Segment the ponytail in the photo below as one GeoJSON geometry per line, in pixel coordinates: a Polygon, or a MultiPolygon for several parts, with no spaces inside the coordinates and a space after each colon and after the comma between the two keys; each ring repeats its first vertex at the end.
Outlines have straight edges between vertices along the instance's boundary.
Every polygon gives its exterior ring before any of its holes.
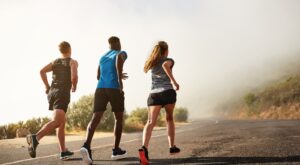
{"type": "Polygon", "coordinates": [[[168,46],[166,42],[162,41],[160,41],[154,48],[152,51],[152,52],[146,61],[144,67],[144,72],[146,73],[150,70],[155,66],[157,65],[159,61],[163,56],[168,49],[168,46]]]}

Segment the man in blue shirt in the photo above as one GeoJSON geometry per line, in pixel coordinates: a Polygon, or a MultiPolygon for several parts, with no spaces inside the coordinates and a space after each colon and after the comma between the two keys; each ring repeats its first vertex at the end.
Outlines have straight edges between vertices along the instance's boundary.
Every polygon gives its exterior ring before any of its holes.
{"type": "Polygon", "coordinates": [[[97,88],[95,94],[93,111],[93,115],[87,129],[87,135],[86,140],[80,151],[82,155],[84,163],[92,164],[92,158],[90,146],[96,128],[99,123],[109,101],[115,116],[115,127],[114,131],[115,137],[115,146],[114,146],[111,158],[114,160],[124,158],[126,157],[126,151],[121,149],[119,146],[122,133],[123,122],[124,106],[124,98],[123,85],[122,80],[128,79],[125,73],[123,73],[123,64],[127,58],[127,54],[125,51],[121,51],[121,45],[120,41],[118,37],[113,36],[108,39],[110,46],[110,50],[105,54],[101,58],[99,64],[97,75],[98,83],[97,88]]]}

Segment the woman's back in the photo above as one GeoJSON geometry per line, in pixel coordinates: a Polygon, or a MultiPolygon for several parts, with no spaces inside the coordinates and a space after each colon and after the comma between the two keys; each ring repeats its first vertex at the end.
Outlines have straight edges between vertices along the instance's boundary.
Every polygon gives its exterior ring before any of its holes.
{"type": "Polygon", "coordinates": [[[173,89],[173,87],[171,83],[170,79],[167,75],[162,66],[164,62],[169,60],[173,63],[171,68],[172,68],[174,64],[174,60],[170,58],[161,58],[158,63],[153,67],[151,71],[152,75],[152,82],[151,93],[156,93],[164,91],[169,89],[173,89]]]}

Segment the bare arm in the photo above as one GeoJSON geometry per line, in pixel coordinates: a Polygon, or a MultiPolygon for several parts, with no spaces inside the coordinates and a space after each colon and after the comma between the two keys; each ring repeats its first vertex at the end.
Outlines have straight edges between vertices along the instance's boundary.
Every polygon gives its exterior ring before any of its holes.
{"type": "Polygon", "coordinates": [[[71,73],[71,78],[72,88],[72,92],[75,92],[77,88],[78,78],[78,69],[77,71],[78,66],[78,62],[76,60],[72,60],[70,61],[71,73]]]}
{"type": "Polygon", "coordinates": [[[100,66],[98,66],[97,73],[97,80],[101,79],[100,78],[101,71],[100,70],[100,66]]]}
{"type": "Polygon", "coordinates": [[[52,71],[52,63],[49,63],[49,64],[43,67],[40,71],[40,75],[43,82],[45,86],[46,90],[46,94],[48,94],[50,87],[47,77],[47,74],[45,73],[52,71]]]}
{"type": "Polygon", "coordinates": [[[179,90],[179,85],[176,81],[174,77],[171,69],[172,63],[172,61],[168,60],[169,61],[165,61],[162,65],[163,68],[165,72],[170,79],[172,83],[173,83],[176,88],[176,90],[179,90]]]}
{"type": "Polygon", "coordinates": [[[125,79],[123,80],[127,79],[127,77],[126,73],[123,73],[123,65],[125,61],[124,54],[122,53],[118,55],[117,58],[117,68],[118,78],[120,85],[120,90],[123,91],[123,81],[121,80],[125,79]]]}

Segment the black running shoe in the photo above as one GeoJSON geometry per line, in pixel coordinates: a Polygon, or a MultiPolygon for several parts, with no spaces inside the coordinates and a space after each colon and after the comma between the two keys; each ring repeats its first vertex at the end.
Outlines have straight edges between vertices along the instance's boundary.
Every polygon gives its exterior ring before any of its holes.
{"type": "Polygon", "coordinates": [[[84,143],[85,144],[81,147],[80,152],[81,153],[84,164],[92,164],[93,162],[91,150],[89,146],[84,143]]]}
{"type": "Polygon", "coordinates": [[[139,150],[139,157],[141,165],[148,165],[149,163],[148,151],[146,147],[144,146],[140,149],[139,150]]]}
{"type": "Polygon", "coordinates": [[[68,160],[72,155],[73,157],[74,153],[70,151],[66,150],[65,152],[61,152],[60,155],[60,159],[63,160],[68,160]]]}
{"type": "Polygon", "coordinates": [[[121,148],[115,148],[117,149],[112,149],[112,154],[111,159],[114,160],[122,159],[127,157],[127,155],[126,150],[122,150],[121,148]]]}
{"type": "Polygon", "coordinates": [[[28,144],[28,152],[30,156],[30,157],[35,158],[36,156],[36,149],[38,145],[39,144],[37,138],[36,140],[36,135],[27,135],[26,139],[28,144]]]}
{"type": "Polygon", "coordinates": [[[169,149],[171,150],[169,150],[171,155],[176,154],[180,152],[180,149],[174,145],[174,146],[169,149]]]}

